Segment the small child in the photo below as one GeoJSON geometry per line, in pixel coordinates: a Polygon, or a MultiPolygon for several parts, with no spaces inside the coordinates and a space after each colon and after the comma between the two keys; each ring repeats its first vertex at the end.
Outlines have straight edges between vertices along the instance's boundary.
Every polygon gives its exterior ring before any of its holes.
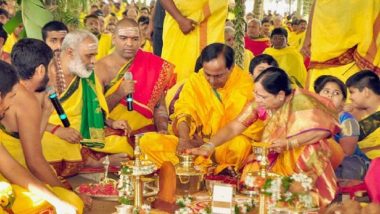
{"type": "Polygon", "coordinates": [[[340,166],[336,169],[335,173],[338,178],[350,179],[354,179],[361,180],[364,176],[367,168],[366,165],[366,158],[362,156],[360,150],[357,145],[360,132],[360,128],[358,123],[354,116],[347,112],[343,110],[347,96],[347,88],[343,82],[337,78],[333,76],[327,75],[323,75],[317,79],[314,83],[314,88],[315,92],[322,96],[330,99],[335,106],[339,112],[339,122],[341,130],[339,133],[334,136],[334,138],[341,146],[346,156],[340,166]]]}

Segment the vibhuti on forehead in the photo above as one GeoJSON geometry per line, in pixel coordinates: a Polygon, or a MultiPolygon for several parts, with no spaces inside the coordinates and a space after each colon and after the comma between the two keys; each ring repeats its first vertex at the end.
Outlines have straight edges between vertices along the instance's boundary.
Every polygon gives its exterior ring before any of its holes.
{"type": "Polygon", "coordinates": [[[91,52],[96,51],[97,51],[98,47],[98,44],[96,43],[91,43],[87,45],[85,46],[87,47],[85,47],[87,51],[91,52]]]}
{"type": "Polygon", "coordinates": [[[134,35],[138,36],[140,33],[139,28],[137,27],[122,27],[124,28],[120,28],[117,30],[117,34],[120,36],[129,36],[134,35]]]}

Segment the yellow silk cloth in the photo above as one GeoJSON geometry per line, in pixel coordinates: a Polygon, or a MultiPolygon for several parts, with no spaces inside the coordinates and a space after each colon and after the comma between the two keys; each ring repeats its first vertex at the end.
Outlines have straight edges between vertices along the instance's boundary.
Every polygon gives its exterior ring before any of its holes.
{"type": "Polygon", "coordinates": [[[316,79],[323,75],[331,75],[336,77],[342,81],[342,82],[346,82],[347,79],[351,76],[359,71],[361,69],[354,63],[356,62],[352,62],[345,65],[340,66],[336,67],[329,67],[317,69],[318,68],[312,68],[308,70],[307,79],[305,88],[311,91],[314,91],[314,83],[316,79]]]}
{"type": "Polygon", "coordinates": [[[110,50],[112,49],[112,34],[108,34],[102,33],[99,40],[98,45],[98,54],[96,55],[96,59],[99,60],[104,57],[108,55],[110,50]]]}
{"type": "MultiPolygon", "coordinates": [[[[64,162],[68,175],[71,175],[79,170],[72,167],[70,163],[75,163],[82,162],[81,145],[70,143],[62,139],[57,136],[45,131],[42,140],[43,152],[46,159],[51,163],[64,162]]],[[[68,87],[65,92],[60,95],[60,99],[66,96],[65,100],[61,101],[62,106],[70,122],[70,127],[80,132],[81,126],[82,109],[83,103],[82,93],[83,93],[81,81],[77,82],[74,79],[68,87]],[[77,86],[73,86],[73,84],[78,84],[77,86]]],[[[90,148],[93,150],[106,153],[118,153],[130,151],[130,146],[125,142],[127,141],[125,136],[115,136],[114,135],[105,138],[105,147],[101,149],[99,148],[90,148]]],[[[95,78],[95,88],[100,107],[108,115],[108,109],[105,98],[102,91],[102,88],[97,78],[95,78]]],[[[55,125],[63,125],[55,111],[49,118],[49,123],[55,125]]]]}
{"type": "MultiPolygon", "coordinates": [[[[217,89],[220,99],[217,96],[206,79],[203,70],[198,73],[192,75],[185,83],[178,99],[175,104],[175,110],[172,116],[174,120],[172,129],[176,132],[177,128],[177,124],[183,121],[188,122],[191,138],[195,135],[200,136],[205,143],[219,130],[230,122],[241,112],[245,105],[249,100],[253,99],[252,95],[253,86],[252,79],[248,73],[235,66],[227,82],[223,88],[217,89]]],[[[222,145],[216,148],[215,156],[218,166],[215,173],[218,173],[228,166],[233,166],[238,170],[250,152],[250,141],[260,139],[263,126],[262,122],[257,122],[250,127],[247,131],[222,145]]],[[[150,133],[144,135],[141,139],[141,149],[151,160],[159,166],[165,161],[170,161],[176,164],[178,160],[175,154],[178,138],[171,135],[162,135],[154,133],[150,133]]],[[[196,159],[196,163],[201,164],[210,164],[209,160],[196,159]]]]}
{"type": "Polygon", "coordinates": [[[7,41],[5,43],[3,47],[3,51],[9,53],[11,53],[12,49],[14,45],[18,40],[14,34],[15,33],[10,33],[12,34],[8,35],[7,41]]]}
{"type": "MultiPolygon", "coordinates": [[[[41,211],[51,210],[52,211],[55,209],[46,201],[25,189],[17,185],[12,185],[13,190],[15,194],[15,200],[12,209],[13,213],[18,214],[28,214],[45,213],[41,211]]],[[[47,187],[56,195],[57,195],[60,199],[69,203],[77,208],[77,213],[79,214],[83,213],[84,205],[81,199],[73,192],[68,190],[61,187],[47,187]]]]}
{"type": "MultiPolygon", "coordinates": [[[[17,213],[27,214],[38,213],[47,209],[52,208],[51,205],[39,197],[31,193],[27,190],[17,185],[12,185],[15,196],[15,201],[12,207],[12,211],[16,214],[17,213]]],[[[19,139],[13,137],[1,130],[0,131],[0,138],[1,144],[5,147],[12,157],[28,170],[25,159],[21,143],[19,139]]],[[[77,208],[79,214],[83,212],[84,205],[81,199],[74,193],[66,189],[59,187],[49,187],[59,198],[73,205],[77,208]]],[[[8,182],[7,179],[0,174],[0,181],[8,182]]]]}
{"type": "Polygon", "coordinates": [[[148,40],[146,40],[142,49],[144,50],[142,51],[153,53],[153,47],[150,41],[148,40]]]}
{"type": "MultiPolygon", "coordinates": [[[[134,131],[142,129],[145,127],[153,125],[153,118],[148,118],[143,115],[135,110],[131,111],[127,110],[126,106],[120,103],[118,103],[114,109],[110,112],[109,117],[110,119],[115,120],[123,120],[127,121],[132,131],[134,131]]],[[[116,92],[123,80],[123,78],[119,80],[112,86],[108,89],[105,95],[106,97],[110,96],[114,93],[116,92]]],[[[133,156],[133,149],[131,148],[132,150],[130,151],[133,156]]],[[[118,73],[122,72],[122,68],[118,73]]]]}
{"type": "Polygon", "coordinates": [[[193,20],[197,23],[194,30],[188,34],[184,35],[175,19],[168,13],[166,13],[163,31],[163,39],[162,58],[174,64],[177,75],[177,81],[181,81],[189,77],[189,75],[193,72],[196,60],[200,54],[202,49],[209,44],[217,42],[224,43],[224,33],[225,21],[227,17],[228,0],[195,0],[191,1],[185,0],[174,0],[175,4],[183,16],[193,20]]]}
{"type": "Polygon", "coordinates": [[[380,137],[380,123],[379,119],[374,119],[375,114],[380,115],[380,106],[374,114],[365,116],[359,123],[361,127],[361,132],[365,131],[365,135],[364,139],[360,139],[358,143],[360,149],[368,149],[372,147],[377,147],[377,149],[372,149],[367,152],[365,152],[366,156],[372,160],[376,158],[380,157],[380,147],[379,149],[380,143],[379,141],[380,137]],[[374,131],[370,132],[369,129],[374,129],[374,131]]]}
{"type": "MultiPolygon", "coordinates": [[[[337,115],[332,105],[327,100],[303,90],[296,90],[281,108],[276,111],[268,120],[263,132],[262,142],[272,143],[277,139],[285,139],[297,136],[307,132],[312,132],[315,130],[324,130],[329,132],[333,135],[335,133],[338,123],[336,119],[337,115]]],[[[280,175],[289,176],[295,173],[305,173],[314,178],[315,184],[314,190],[319,194],[319,202],[320,206],[326,206],[334,199],[337,186],[334,171],[329,158],[332,155],[338,154],[332,154],[326,139],[323,139],[318,142],[311,144],[302,146],[282,152],[272,159],[271,171],[280,175]]],[[[244,174],[249,170],[257,170],[256,163],[250,163],[244,170],[244,174]]]]}
{"type": "Polygon", "coordinates": [[[249,72],[249,68],[250,62],[254,57],[254,55],[250,50],[246,49],[244,49],[244,57],[243,70],[249,72]]]}
{"type": "MultiPolygon", "coordinates": [[[[375,70],[378,74],[380,71],[380,52],[378,49],[380,46],[380,1],[376,0],[369,0],[365,1],[355,0],[337,0],[333,1],[327,0],[319,0],[315,2],[315,7],[313,16],[311,36],[311,66],[314,68],[334,67],[344,65],[354,61],[361,69],[368,68],[375,70]]],[[[331,75],[335,75],[335,71],[331,71],[331,75]]]]}
{"type": "Polygon", "coordinates": [[[307,73],[304,63],[303,57],[298,50],[297,50],[293,47],[288,47],[281,49],[269,48],[265,49],[264,54],[268,54],[274,57],[278,63],[280,68],[281,68],[287,73],[291,80],[295,85],[299,85],[294,82],[298,82],[304,87],[305,85],[307,73]]]}
{"type": "Polygon", "coordinates": [[[293,32],[289,32],[288,41],[289,46],[293,47],[297,50],[300,50],[302,48],[305,38],[306,32],[299,33],[293,32]]]}

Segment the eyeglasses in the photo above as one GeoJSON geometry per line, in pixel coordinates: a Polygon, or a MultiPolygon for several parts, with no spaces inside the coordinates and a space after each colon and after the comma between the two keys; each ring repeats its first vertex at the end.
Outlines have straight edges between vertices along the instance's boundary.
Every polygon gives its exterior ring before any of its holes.
{"type": "Polygon", "coordinates": [[[342,92],[337,90],[333,90],[331,91],[328,89],[323,89],[321,92],[322,94],[330,96],[331,95],[332,97],[337,96],[338,96],[342,95],[342,92]]]}

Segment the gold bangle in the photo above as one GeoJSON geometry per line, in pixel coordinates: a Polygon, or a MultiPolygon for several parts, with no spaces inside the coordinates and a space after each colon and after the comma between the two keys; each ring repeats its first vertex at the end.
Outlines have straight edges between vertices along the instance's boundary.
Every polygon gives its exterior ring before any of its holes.
{"type": "Polygon", "coordinates": [[[201,147],[202,147],[209,151],[214,151],[215,147],[215,145],[211,142],[206,142],[208,143],[204,143],[201,147]]]}
{"type": "Polygon", "coordinates": [[[299,147],[300,144],[299,143],[297,139],[292,139],[294,140],[290,140],[290,145],[292,149],[299,147]]]}

